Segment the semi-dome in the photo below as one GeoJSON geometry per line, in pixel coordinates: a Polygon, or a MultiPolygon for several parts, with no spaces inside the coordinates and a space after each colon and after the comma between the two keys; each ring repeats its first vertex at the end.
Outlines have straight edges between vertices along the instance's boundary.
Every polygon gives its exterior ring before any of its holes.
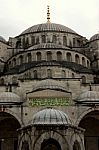
{"type": "Polygon", "coordinates": [[[75,101],[78,103],[87,104],[91,104],[89,105],[94,104],[99,104],[99,92],[95,91],[85,91],[87,92],[82,92],[75,101]]]}
{"type": "Polygon", "coordinates": [[[0,38],[0,42],[6,43],[6,41],[1,35],[0,38]]]}
{"type": "Polygon", "coordinates": [[[41,23],[43,24],[38,24],[31,27],[22,32],[21,35],[33,33],[39,32],[52,31],[64,32],[68,33],[77,34],[76,32],[69,28],[63,25],[58,24],[54,23],[41,23]]]}
{"type": "Polygon", "coordinates": [[[1,93],[0,94],[0,103],[5,104],[13,104],[17,103],[17,104],[22,102],[21,98],[16,94],[11,92],[3,92],[1,93]]]}
{"type": "Polygon", "coordinates": [[[90,38],[90,42],[91,41],[99,40],[99,33],[98,33],[94,35],[90,38]]]}
{"type": "Polygon", "coordinates": [[[62,111],[54,109],[55,108],[47,108],[38,112],[34,115],[31,123],[35,125],[60,125],[64,124],[67,125],[72,124],[71,121],[67,115],[67,114],[62,111]]]}
{"type": "Polygon", "coordinates": [[[48,89],[59,90],[66,91],[67,93],[67,91],[64,85],[63,84],[58,82],[58,81],[51,79],[45,79],[47,80],[43,80],[39,82],[34,86],[33,87],[33,91],[41,90],[48,89]]]}
{"type": "Polygon", "coordinates": [[[40,43],[42,44],[38,44],[28,48],[28,50],[32,50],[43,49],[50,49],[48,48],[53,49],[66,49],[70,50],[70,48],[65,46],[53,43],[40,43]]]}

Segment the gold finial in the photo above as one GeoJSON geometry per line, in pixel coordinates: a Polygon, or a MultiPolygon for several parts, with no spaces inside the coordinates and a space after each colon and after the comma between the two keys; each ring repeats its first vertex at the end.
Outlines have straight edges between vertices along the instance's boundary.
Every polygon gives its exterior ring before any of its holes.
{"type": "Polygon", "coordinates": [[[47,21],[49,24],[50,20],[50,13],[49,4],[47,7],[47,21]]]}

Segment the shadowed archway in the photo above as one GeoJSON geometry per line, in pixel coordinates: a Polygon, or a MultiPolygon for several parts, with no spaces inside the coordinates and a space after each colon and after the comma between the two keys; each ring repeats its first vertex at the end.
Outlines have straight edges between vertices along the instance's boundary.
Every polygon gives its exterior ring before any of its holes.
{"type": "Polygon", "coordinates": [[[51,139],[44,140],[42,144],[41,145],[41,150],[61,150],[61,147],[58,142],[54,139],[50,138],[51,139]]]}
{"type": "Polygon", "coordinates": [[[93,111],[84,116],[82,120],[80,121],[79,126],[80,127],[84,128],[85,130],[84,136],[85,140],[85,150],[92,150],[96,149],[94,150],[99,150],[99,111],[95,110],[96,111],[93,111]]]}
{"type": "Polygon", "coordinates": [[[17,150],[18,140],[18,138],[17,129],[20,128],[20,125],[17,119],[13,116],[9,114],[4,112],[0,112],[0,150],[6,150],[4,149],[9,150],[17,150]]]}

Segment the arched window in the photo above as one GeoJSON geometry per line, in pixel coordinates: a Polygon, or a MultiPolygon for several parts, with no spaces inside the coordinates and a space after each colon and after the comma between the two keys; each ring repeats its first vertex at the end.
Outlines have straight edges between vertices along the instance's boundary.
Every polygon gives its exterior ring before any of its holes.
{"type": "Polygon", "coordinates": [[[20,66],[23,62],[23,56],[21,56],[23,55],[19,56],[19,64],[20,66]]]}
{"type": "Polygon", "coordinates": [[[12,84],[14,84],[19,83],[17,81],[17,77],[15,76],[13,76],[12,79],[12,84]]]}
{"type": "Polygon", "coordinates": [[[59,50],[57,53],[57,61],[61,61],[62,59],[62,54],[59,50]]]}
{"type": "Polygon", "coordinates": [[[0,85],[4,85],[4,78],[1,78],[0,81],[0,85]]]}
{"type": "Polygon", "coordinates": [[[25,37],[23,37],[22,42],[22,47],[25,48],[25,37]]]}
{"type": "Polygon", "coordinates": [[[39,37],[37,35],[36,40],[36,44],[39,44],[39,37]]]}
{"type": "Polygon", "coordinates": [[[29,38],[27,37],[25,41],[25,48],[28,48],[29,46],[29,38]]]}
{"type": "Polygon", "coordinates": [[[37,79],[38,77],[37,70],[34,70],[33,73],[34,75],[34,79],[37,79]]]}
{"type": "Polygon", "coordinates": [[[69,42],[69,47],[72,47],[72,43],[70,39],[69,42]]]}
{"type": "Polygon", "coordinates": [[[27,56],[27,61],[28,63],[32,61],[32,58],[31,53],[28,53],[27,56]]]}
{"type": "Polygon", "coordinates": [[[55,35],[53,35],[52,41],[53,43],[57,43],[57,36],[55,35]]]}
{"type": "Polygon", "coordinates": [[[51,69],[47,69],[47,76],[48,78],[52,78],[52,70],[51,69]]]}
{"type": "Polygon", "coordinates": [[[88,60],[87,61],[87,67],[90,68],[90,64],[88,60]]]}
{"type": "Polygon", "coordinates": [[[49,50],[47,53],[47,61],[51,61],[52,59],[52,54],[49,50]]]}
{"type": "Polygon", "coordinates": [[[46,36],[44,35],[42,35],[42,43],[46,43],[46,36]]]}
{"type": "Polygon", "coordinates": [[[71,62],[72,60],[72,58],[71,53],[67,53],[67,61],[71,62]]]}
{"type": "Polygon", "coordinates": [[[76,54],[75,57],[75,62],[78,64],[80,64],[80,59],[78,54],[76,54]]]}
{"type": "Polygon", "coordinates": [[[16,66],[16,59],[14,57],[13,62],[13,66],[16,66]]]}
{"type": "Polygon", "coordinates": [[[86,66],[85,58],[83,56],[82,58],[82,65],[85,66],[86,66]]]}
{"type": "Polygon", "coordinates": [[[67,44],[67,37],[65,36],[63,36],[63,45],[66,46],[67,44]]]}
{"type": "Polygon", "coordinates": [[[62,70],[62,78],[65,78],[66,77],[66,73],[65,70],[62,70]]]}
{"type": "Polygon", "coordinates": [[[22,142],[22,146],[21,150],[29,150],[29,145],[27,141],[23,141],[25,142],[22,142]]]}
{"type": "Polygon", "coordinates": [[[73,45],[75,48],[76,45],[75,38],[73,38],[73,45]]]}
{"type": "Polygon", "coordinates": [[[73,146],[73,150],[81,150],[80,145],[78,142],[79,141],[75,141],[73,146]]]}
{"type": "Polygon", "coordinates": [[[16,48],[21,48],[21,39],[19,39],[16,43],[16,48]]]}
{"type": "Polygon", "coordinates": [[[41,61],[41,52],[37,52],[36,55],[37,57],[37,61],[41,61]]]}
{"type": "Polygon", "coordinates": [[[86,83],[86,77],[84,76],[82,76],[82,83],[86,83]]]}
{"type": "Polygon", "coordinates": [[[72,78],[76,77],[75,76],[73,72],[72,74],[72,78]]]}
{"type": "Polygon", "coordinates": [[[31,36],[31,44],[34,45],[35,45],[35,36],[31,36]]]}

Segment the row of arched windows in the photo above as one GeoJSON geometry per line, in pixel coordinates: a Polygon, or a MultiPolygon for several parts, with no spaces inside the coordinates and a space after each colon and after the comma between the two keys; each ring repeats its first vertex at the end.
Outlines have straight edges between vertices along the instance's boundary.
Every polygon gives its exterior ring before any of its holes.
{"type": "MultiPolygon", "coordinates": [[[[51,51],[47,51],[45,54],[45,56],[41,55],[44,53],[40,52],[37,52],[35,56],[36,56],[36,58],[33,58],[34,59],[36,60],[35,61],[39,61],[44,60],[44,58],[43,58],[44,56],[46,61],[56,60],[57,61],[63,61],[65,60],[69,62],[74,62],[78,64],[82,64],[84,66],[89,68],[90,66],[89,60],[86,60],[86,58],[81,56],[78,54],[71,55],[73,54],[69,52],[66,53],[66,56],[64,60],[64,58],[65,54],[64,56],[61,51],[57,51],[56,53],[56,57],[51,51]]],[[[19,59],[13,58],[12,63],[10,60],[9,65],[13,64],[12,65],[12,67],[13,67],[17,65],[20,65],[24,63],[28,63],[33,61],[32,59],[32,58],[33,57],[31,53],[28,53],[26,56],[22,55],[21,55],[17,58],[19,59]]]]}
{"type": "Polygon", "coordinates": [[[78,45],[79,46],[81,46],[81,44],[80,40],[78,40],[75,38],[73,38],[71,42],[70,38],[67,43],[67,36],[64,35],[60,37],[58,35],[54,34],[53,35],[49,37],[46,35],[37,36],[33,36],[33,35],[29,37],[25,37],[21,38],[23,39],[19,38],[16,43],[16,48],[22,48],[20,47],[26,48],[32,45],[40,44],[41,43],[56,43],[61,44],[65,46],[67,46],[67,45],[71,47],[73,47],[74,45],[74,47],[78,45]]]}
{"type": "MultiPolygon", "coordinates": [[[[38,70],[35,70],[32,72],[33,71],[25,73],[23,78],[25,79],[32,78],[37,79],[46,77],[44,78],[54,78],[57,76],[53,75],[53,70],[51,69],[47,69],[44,75],[44,72],[42,77],[41,73],[42,74],[43,73],[38,70]]],[[[60,78],[77,78],[75,74],[72,72],[73,73],[69,72],[71,73],[67,72],[65,71],[67,70],[61,70],[60,74],[61,75],[57,77],[60,78]],[[68,75],[69,73],[69,77],[68,75]]],[[[84,76],[81,76],[82,80],[82,83],[86,83],[87,81],[86,76],[82,75],[84,76]]]]}

